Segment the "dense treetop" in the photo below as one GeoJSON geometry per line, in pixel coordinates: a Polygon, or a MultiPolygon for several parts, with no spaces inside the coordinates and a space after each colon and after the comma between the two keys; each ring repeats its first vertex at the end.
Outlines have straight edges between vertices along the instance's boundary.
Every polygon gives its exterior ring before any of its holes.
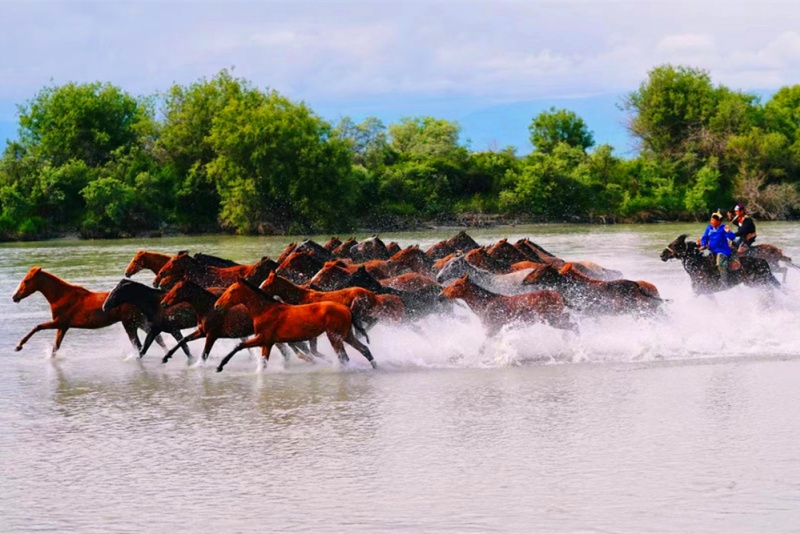
{"type": "Polygon", "coordinates": [[[588,125],[571,110],[551,108],[532,118],[529,129],[534,152],[520,157],[513,146],[499,151],[474,151],[463,145],[458,123],[428,116],[409,117],[388,125],[373,117],[358,123],[346,117],[330,125],[306,105],[271,90],[258,88],[226,71],[186,86],[175,85],[162,94],[139,98],[107,83],[74,84],[46,87],[19,108],[19,138],[7,144],[0,159],[0,236],[5,239],[36,239],[78,230],[84,237],[110,237],[157,231],[264,233],[341,231],[361,226],[380,228],[412,226],[422,221],[451,221],[480,214],[535,221],[585,221],[705,219],[710,211],[742,201],[760,218],[792,218],[800,214],[798,187],[800,164],[800,86],[784,87],[764,104],[755,96],[714,84],[707,72],[689,67],[665,65],[653,69],[639,87],[622,101],[631,134],[640,142],[640,152],[634,159],[617,157],[609,145],[596,146],[588,125]]]}

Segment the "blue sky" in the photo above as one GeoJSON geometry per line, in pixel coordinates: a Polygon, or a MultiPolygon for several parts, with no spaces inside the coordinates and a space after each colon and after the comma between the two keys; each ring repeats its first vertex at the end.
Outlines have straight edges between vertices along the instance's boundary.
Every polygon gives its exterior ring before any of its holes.
{"type": "Polygon", "coordinates": [[[632,154],[636,147],[623,128],[624,115],[616,105],[645,79],[649,70],[665,62],[708,69],[714,81],[736,89],[767,94],[784,85],[800,83],[800,2],[480,2],[318,2],[200,2],[42,1],[0,2],[0,141],[16,134],[16,104],[23,103],[49,83],[108,81],[136,95],[165,91],[173,83],[186,84],[215,75],[220,69],[234,67],[234,74],[308,104],[320,115],[332,121],[346,115],[358,120],[374,114],[388,124],[406,116],[428,115],[460,121],[463,139],[475,150],[516,146],[522,154],[529,150],[527,127],[535,113],[553,106],[572,109],[585,119],[598,143],[609,142],[622,154],[632,154]]]}

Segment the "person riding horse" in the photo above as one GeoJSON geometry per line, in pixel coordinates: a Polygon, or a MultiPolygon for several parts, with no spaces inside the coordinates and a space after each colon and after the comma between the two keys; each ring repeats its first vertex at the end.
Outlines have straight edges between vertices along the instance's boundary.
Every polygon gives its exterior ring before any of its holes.
{"type": "Polygon", "coordinates": [[[740,256],[751,254],[751,248],[757,236],[755,223],[751,217],[746,214],[745,207],[741,204],[737,204],[734,208],[734,216],[728,213],[729,218],[737,228],[735,233],[736,237],[733,243],[733,251],[740,256]]]}
{"type": "Polygon", "coordinates": [[[702,237],[697,241],[700,246],[701,250],[707,248],[715,255],[717,268],[719,270],[720,280],[723,285],[727,285],[728,277],[728,265],[731,254],[731,250],[728,240],[733,240],[737,236],[733,232],[729,231],[727,226],[722,227],[721,223],[722,215],[717,211],[711,215],[710,223],[706,228],[702,237]]]}

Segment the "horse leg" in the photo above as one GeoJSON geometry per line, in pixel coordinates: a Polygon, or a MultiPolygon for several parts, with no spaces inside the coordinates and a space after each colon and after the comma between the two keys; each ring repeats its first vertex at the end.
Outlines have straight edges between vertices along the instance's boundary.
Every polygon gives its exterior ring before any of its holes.
{"type": "MultiPolygon", "coordinates": [[[[374,359],[368,347],[359,340],[357,338],[353,333],[351,329],[348,329],[347,335],[343,340],[360,352],[370,363],[373,368],[377,368],[377,364],[374,359]]],[[[342,352],[344,352],[344,349],[342,345],[342,352]]]]}
{"type": "MultiPolygon", "coordinates": [[[[180,343],[183,338],[182,334],[181,334],[180,330],[175,330],[169,333],[174,337],[176,341],[180,343]]],[[[187,358],[191,359],[192,355],[189,349],[187,344],[183,344],[181,347],[185,354],[186,354],[187,358]]]]}
{"type": "Polygon", "coordinates": [[[37,332],[42,330],[49,329],[55,329],[59,328],[59,323],[54,320],[49,322],[40,324],[36,326],[25,336],[21,339],[15,348],[15,351],[20,351],[25,343],[37,332]]]}
{"type": "MultiPolygon", "coordinates": [[[[224,367],[233,356],[236,353],[243,349],[261,346],[265,346],[260,336],[255,336],[240,343],[230,352],[224,357],[217,368],[217,372],[221,372],[224,367]]],[[[268,349],[265,359],[268,360],[269,354],[268,349]]],[[[269,344],[268,348],[271,348],[269,344]]]]}
{"type": "Polygon", "coordinates": [[[204,334],[198,329],[193,332],[187,336],[180,340],[180,342],[170,349],[162,359],[162,363],[166,363],[178,349],[179,347],[187,345],[189,341],[203,337],[204,334]]]}
{"type": "MultiPolygon", "coordinates": [[[[328,338],[338,357],[340,364],[344,365],[349,362],[349,358],[345,350],[342,340],[342,335],[335,332],[330,332],[330,330],[327,334],[328,338]]],[[[352,333],[348,332],[349,335],[353,337],[352,333]]]]}
{"type": "Polygon", "coordinates": [[[140,359],[147,351],[156,337],[160,334],[161,330],[157,328],[151,326],[147,333],[142,347],[139,352],[140,359]]]}
{"type": "Polygon", "coordinates": [[[55,357],[56,352],[58,351],[60,347],[67,330],[67,328],[57,329],[55,341],[51,355],[51,357],[55,357]]]}
{"type": "Polygon", "coordinates": [[[135,324],[126,322],[123,321],[123,326],[132,344],[137,351],[137,352],[141,350],[142,346],[138,337],[137,327],[135,324]]]}
{"type": "MultiPolygon", "coordinates": [[[[303,349],[304,348],[301,343],[289,343],[288,345],[297,356],[300,359],[309,363],[314,363],[313,357],[308,355],[303,349]]],[[[283,347],[282,352],[286,358],[288,351],[285,347],[286,344],[278,344],[279,349],[282,345],[283,347]]]]}

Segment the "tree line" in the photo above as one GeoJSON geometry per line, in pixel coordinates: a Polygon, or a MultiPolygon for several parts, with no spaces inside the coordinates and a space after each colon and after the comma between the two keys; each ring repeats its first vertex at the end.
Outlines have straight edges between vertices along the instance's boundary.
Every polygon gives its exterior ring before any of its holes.
{"type": "Polygon", "coordinates": [[[763,104],[757,96],[714,84],[706,70],[664,64],[650,71],[647,78],[619,104],[640,150],[634,159],[619,157],[608,144],[597,146],[587,124],[572,111],[552,108],[532,118],[529,128],[533,152],[519,156],[515,147],[474,152],[462,143],[458,123],[432,117],[410,117],[388,126],[373,117],[358,123],[346,117],[331,125],[302,102],[295,102],[273,90],[263,90],[225,70],[187,86],[175,85],[164,94],[138,98],[108,83],[68,84],[44,88],[19,108],[19,139],[7,143],[0,160],[0,238],[35,239],[76,231],[84,237],[114,237],[153,232],[317,233],[346,231],[357,227],[398,228],[430,221],[443,222],[480,214],[524,221],[628,221],[705,219],[711,210],[743,201],[760,218],[785,219],[800,215],[800,85],[782,88],[763,104]]]}

